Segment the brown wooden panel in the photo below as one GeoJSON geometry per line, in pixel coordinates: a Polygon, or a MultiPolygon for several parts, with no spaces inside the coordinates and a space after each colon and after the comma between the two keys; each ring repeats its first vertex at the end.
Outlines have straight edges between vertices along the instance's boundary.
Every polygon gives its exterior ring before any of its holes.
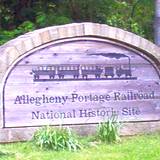
{"type": "Polygon", "coordinates": [[[98,40],[82,40],[62,43],[55,45],[51,45],[45,48],[36,51],[25,57],[16,63],[9,73],[4,85],[3,95],[4,119],[4,127],[38,126],[42,125],[77,124],[97,123],[107,119],[113,114],[117,114],[119,120],[128,122],[135,121],[151,121],[160,120],[160,90],[159,71],[153,61],[149,60],[144,54],[131,49],[107,42],[102,42],[98,40]]]}

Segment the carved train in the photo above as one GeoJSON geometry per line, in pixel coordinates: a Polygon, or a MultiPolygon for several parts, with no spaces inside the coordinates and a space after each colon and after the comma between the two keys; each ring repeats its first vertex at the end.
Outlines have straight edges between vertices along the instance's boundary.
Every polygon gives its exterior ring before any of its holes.
{"type": "Polygon", "coordinates": [[[123,65],[115,66],[100,65],[92,64],[82,64],[84,65],[76,64],[63,64],[59,65],[47,65],[37,66],[36,68],[32,69],[33,77],[34,75],[34,81],[49,80],[90,80],[111,79],[134,79],[137,77],[132,77],[132,73],[131,68],[132,67],[123,65]]]}

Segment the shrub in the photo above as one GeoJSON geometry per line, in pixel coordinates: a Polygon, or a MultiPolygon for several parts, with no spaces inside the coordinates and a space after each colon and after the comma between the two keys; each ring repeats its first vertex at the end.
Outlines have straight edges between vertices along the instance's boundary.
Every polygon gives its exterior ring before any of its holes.
{"type": "Polygon", "coordinates": [[[121,124],[117,121],[117,117],[116,116],[112,116],[112,117],[107,120],[108,121],[102,122],[100,123],[97,128],[97,136],[99,140],[106,143],[110,143],[120,141],[119,131],[121,124]]]}
{"type": "Polygon", "coordinates": [[[52,149],[56,151],[63,150],[67,149],[67,150],[71,151],[75,151],[79,149],[81,149],[81,145],[78,141],[76,137],[76,135],[71,132],[70,128],[64,128],[60,127],[55,128],[48,126],[47,127],[43,127],[34,133],[33,140],[36,145],[40,146],[41,149],[52,149]]]}

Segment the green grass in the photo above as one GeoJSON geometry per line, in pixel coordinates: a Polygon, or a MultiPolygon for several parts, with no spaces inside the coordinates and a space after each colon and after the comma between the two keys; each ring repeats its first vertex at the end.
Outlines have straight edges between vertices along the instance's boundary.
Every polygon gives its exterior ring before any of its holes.
{"type": "Polygon", "coordinates": [[[83,139],[82,143],[84,144],[84,149],[80,150],[76,152],[62,151],[57,152],[55,151],[47,151],[39,149],[30,142],[21,143],[3,144],[0,145],[0,160],[78,160],[131,160],[160,160],[160,133],[155,134],[139,136],[129,137],[122,138],[122,142],[115,144],[100,144],[96,142],[90,142],[90,138],[83,139]]]}

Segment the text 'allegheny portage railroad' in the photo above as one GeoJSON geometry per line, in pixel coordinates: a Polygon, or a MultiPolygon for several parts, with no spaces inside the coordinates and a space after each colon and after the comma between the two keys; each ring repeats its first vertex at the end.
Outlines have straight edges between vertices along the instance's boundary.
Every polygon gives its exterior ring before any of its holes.
{"type": "Polygon", "coordinates": [[[125,93],[118,92],[114,92],[111,94],[98,95],[94,94],[85,95],[81,95],[73,93],[71,95],[67,96],[47,96],[43,94],[43,95],[38,97],[34,97],[29,95],[25,95],[17,96],[15,99],[14,104],[30,104],[34,105],[39,106],[46,104],[51,104],[56,103],[64,105],[66,103],[83,102],[81,103],[90,102],[88,103],[93,102],[91,103],[100,102],[115,101],[122,101],[126,100],[129,101],[136,100],[140,100],[155,99],[155,95],[154,91],[147,93],[139,92],[141,93],[135,93],[131,91],[129,91],[125,93]]]}

